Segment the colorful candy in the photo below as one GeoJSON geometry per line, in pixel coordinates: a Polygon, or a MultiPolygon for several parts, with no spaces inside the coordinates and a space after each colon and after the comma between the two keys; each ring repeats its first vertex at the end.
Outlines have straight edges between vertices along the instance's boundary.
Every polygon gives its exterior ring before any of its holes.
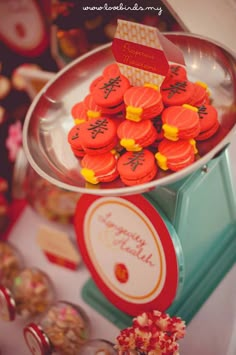
{"type": "Polygon", "coordinates": [[[46,310],[53,301],[55,296],[53,286],[50,280],[46,274],[42,271],[36,268],[27,268],[20,271],[17,275],[12,281],[12,285],[7,288],[3,286],[0,286],[0,296],[2,307],[3,313],[0,312],[0,317],[6,320],[13,321],[17,315],[18,315],[24,318],[30,318],[42,313],[46,310]]]}
{"type": "Polygon", "coordinates": [[[55,353],[61,355],[75,355],[80,354],[80,349],[88,340],[90,332],[89,321],[85,312],[79,307],[70,303],[62,301],[58,301],[50,307],[44,315],[39,323],[31,323],[24,328],[24,336],[27,344],[32,353],[35,354],[36,341],[34,341],[35,336],[37,340],[37,345],[41,351],[40,354],[44,354],[55,353]]]}
{"type": "Polygon", "coordinates": [[[11,245],[10,243],[6,242],[0,241],[0,284],[3,286],[9,287],[10,284],[11,286],[12,281],[17,274],[18,274],[20,270],[23,266],[23,261],[18,250],[11,245]]]}
{"type": "MultiPolygon", "coordinates": [[[[24,187],[26,194],[26,199],[28,203],[32,206],[34,210],[44,217],[50,220],[64,224],[68,224],[72,223],[75,210],[80,194],[62,189],[52,184],[37,174],[35,170],[29,166],[28,166],[24,183],[24,187]]],[[[75,134],[77,133],[75,129],[75,134]]]]}

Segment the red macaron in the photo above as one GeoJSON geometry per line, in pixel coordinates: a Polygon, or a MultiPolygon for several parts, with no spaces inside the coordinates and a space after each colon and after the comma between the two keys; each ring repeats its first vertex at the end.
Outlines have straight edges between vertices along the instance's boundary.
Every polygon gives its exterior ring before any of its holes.
{"type": "Polygon", "coordinates": [[[169,82],[182,81],[187,80],[187,73],[186,68],[177,64],[172,64],[169,66],[169,70],[166,77],[165,78],[162,84],[162,85],[166,85],[169,82]]]}
{"type": "Polygon", "coordinates": [[[124,97],[124,101],[126,108],[126,119],[128,119],[137,122],[147,119],[151,119],[155,117],[160,114],[163,109],[163,104],[161,95],[157,87],[146,85],[148,86],[135,86],[130,88],[125,92],[124,97]]]}
{"type": "Polygon", "coordinates": [[[158,170],[154,155],[153,153],[146,149],[144,149],[138,152],[126,152],[118,159],[117,168],[120,175],[120,178],[123,183],[128,186],[132,186],[148,182],[154,179],[156,175],[158,170]]]}
{"type": "Polygon", "coordinates": [[[185,105],[181,106],[172,106],[165,109],[162,114],[163,128],[165,138],[167,138],[171,140],[176,141],[180,139],[190,139],[194,138],[199,134],[200,130],[200,126],[198,113],[198,109],[189,105],[185,105]]]}
{"type": "Polygon", "coordinates": [[[92,184],[97,184],[101,182],[110,182],[114,180],[119,176],[117,168],[117,157],[110,152],[108,152],[101,155],[94,155],[96,156],[86,154],[81,161],[81,166],[82,168],[80,172],[86,181],[92,184]]]}
{"type": "Polygon", "coordinates": [[[194,84],[187,80],[175,81],[170,81],[164,82],[161,87],[160,90],[162,96],[163,104],[166,106],[174,106],[181,105],[189,103],[190,100],[194,92],[194,84]]]}
{"type": "Polygon", "coordinates": [[[197,106],[198,111],[200,126],[200,132],[196,138],[197,141],[200,141],[208,139],[214,135],[218,130],[220,126],[220,124],[218,118],[218,113],[215,107],[211,105],[207,104],[205,104],[198,107],[197,106]]]}
{"type": "Polygon", "coordinates": [[[124,94],[130,86],[130,82],[125,76],[121,74],[116,74],[118,75],[103,76],[101,80],[97,82],[95,86],[92,90],[91,93],[93,96],[95,103],[103,108],[117,110],[117,107],[122,107],[124,94]]]}
{"type": "Polygon", "coordinates": [[[129,151],[139,151],[148,146],[152,144],[157,138],[157,132],[151,120],[146,120],[138,122],[128,121],[130,120],[124,120],[118,127],[117,134],[120,140],[120,145],[129,151]]]}
{"type": "Polygon", "coordinates": [[[176,141],[176,142],[164,139],[159,143],[158,151],[155,155],[158,165],[162,170],[167,170],[178,171],[188,166],[194,162],[195,158],[196,149],[194,141],[182,140],[176,141]]]}
{"type": "Polygon", "coordinates": [[[95,155],[100,155],[110,151],[115,148],[118,142],[117,131],[117,126],[112,119],[105,117],[98,118],[94,118],[82,124],[80,130],[80,141],[83,148],[86,154],[95,155]]]}
{"type": "Polygon", "coordinates": [[[188,103],[189,104],[193,106],[198,106],[207,103],[207,105],[210,101],[210,94],[208,88],[208,87],[205,83],[198,81],[193,83],[194,89],[194,90],[193,94],[188,103]]]}
{"type": "Polygon", "coordinates": [[[83,101],[82,101],[74,104],[71,109],[71,114],[74,120],[75,125],[76,124],[80,124],[78,123],[84,122],[88,120],[87,111],[84,105],[83,101]]]}
{"type": "Polygon", "coordinates": [[[85,153],[83,148],[81,144],[81,137],[80,130],[82,126],[83,123],[82,123],[72,127],[68,133],[67,139],[70,145],[73,152],[77,157],[81,157],[84,156],[85,153]]]}

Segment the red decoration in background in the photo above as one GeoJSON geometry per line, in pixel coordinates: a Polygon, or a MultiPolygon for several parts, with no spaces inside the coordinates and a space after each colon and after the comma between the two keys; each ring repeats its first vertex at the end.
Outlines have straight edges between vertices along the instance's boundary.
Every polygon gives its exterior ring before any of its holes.
{"type": "Polygon", "coordinates": [[[21,55],[32,57],[40,55],[49,45],[49,30],[47,27],[44,15],[36,0],[28,0],[27,2],[20,0],[16,2],[0,2],[0,38],[10,49],[21,55]]]}
{"type": "Polygon", "coordinates": [[[0,230],[0,239],[2,240],[6,240],[9,236],[14,225],[20,216],[22,212],[23,212],[26,205],[26,201],[23,199],[21,200],[13,200],[8,206],[8,210],[7,214],[8,218],[8,223],[6,227],[2,233],[0,230]]]}
{"type": "Polygon", "coordinates": [[[6,140],[6,146],[8,150],[9,154],[8,155],[10,161],[14,162],[16,159],[17,154],[18,150],[21,146],[22,142],[22,130],[21,123],[20,121],[16,121],[14,124],[10,125],[7,139],[6,140]]]}

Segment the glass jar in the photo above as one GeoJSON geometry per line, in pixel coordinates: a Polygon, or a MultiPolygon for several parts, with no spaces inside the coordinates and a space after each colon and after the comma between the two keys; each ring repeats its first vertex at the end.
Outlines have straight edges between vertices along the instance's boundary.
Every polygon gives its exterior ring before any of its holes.
{"type": "Polygon", "coordinates": [[[50,307],[40,320],[38,324],[34,323],[31,323],[24,328],[24,336],[26,343],[32,354],[46,355],[54,353],[60,355],[75,355],[80,354],[81,347],[88,341],[90,330],[88,317],[82,309],[76,305],[63,301],[58,301],[50,307]]]}
{"type": "Polygon", "coordinates": [[[57,187],[37,174],[37,173],[29,164],[22,148],[18,152],[14,168],[13,179],[14,180],[13,187],[13,197],[18,198],[24,197],[32,208],[41,215],[53,221],[65,224],[72,224],[76,206],[81,194],[65,190],[57,187]]]}
{"type": "Polygon", "coordinates": [[[0,241],[0,285],[7,287],[11,285],[13,280],[23,267],[23,259],[19,251],[8,242],[0,241]]]}
{"type": "Polygon", "coordinates": [[[81,348],[80,355],[117,355],[117,351],[114,348],[114,344],[106,340],[102,339],[91,339],[81,348]]]}
{"type": "Polygon", "coordinates": [[[17,315],[27,319],[28,318],[34,317],[46,311],[55,298],[54,288],[48,276],[42,271],[36,268],[27,268],[20,271],[16,277],[12,281],[11,286],[8,287],[0,286],[0,318],[7,321],[13,321],[17,315]]]}

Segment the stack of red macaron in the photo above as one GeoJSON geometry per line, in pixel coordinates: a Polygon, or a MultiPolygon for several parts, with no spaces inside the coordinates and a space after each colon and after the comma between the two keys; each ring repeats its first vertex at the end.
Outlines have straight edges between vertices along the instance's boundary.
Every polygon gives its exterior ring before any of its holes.
{"type": "Polygon", "coordinates": [[[75,156],[81,160],[81,173],[85,180],[93,184],[112,181],[119,177],[125,185],[130,186],[147,182],[157,177],[158,168],[165,170],[178,171],[193,163],[196,155],[198,141],[207,139],[216,133],[219,127],[217,111],[211,104],[210,94],[206,84],[201,82],[191,82],[187,77],[187,73],[184,67],[176,65],[170,65],[169,72],[160,88],[150,84],[143,86],[132,86],[127,78],[120,72],[117,64],[113,63],[105,67],[102,73],[91,82],[88,93],[82,101],[76,102],[71,109],[71,114],[74,120],[74,125],[68,133],[68,141],[75,156]]]}
{"type": "Polygon", "coordinates": [[[138,122],[142,120],[152,119],[160,114],[164,108],[161,94],[157,87],[153,85],[146,85],[144,86],[135,86],[131,87],[125,92],[124,97],[124,101],[126,108],[126,118],[133,121],[138,122]]]}

